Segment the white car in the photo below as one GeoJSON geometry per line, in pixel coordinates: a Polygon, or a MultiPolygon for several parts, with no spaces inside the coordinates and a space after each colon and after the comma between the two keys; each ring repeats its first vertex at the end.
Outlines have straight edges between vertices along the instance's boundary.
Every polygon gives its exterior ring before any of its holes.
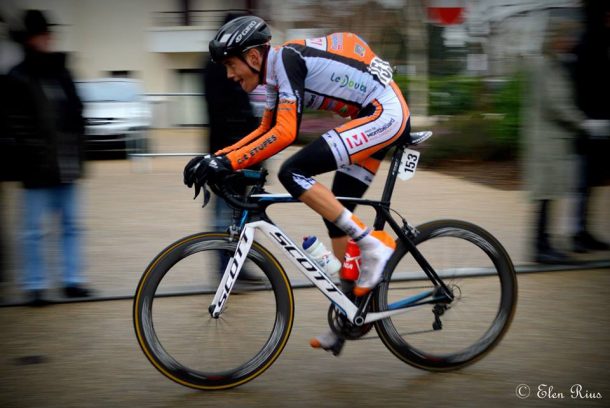
{"type": "Polygon", "coordinates": [[[91,151],[141,153],[148,151],[148,133],[151,123],[151,109],[143,94],[140,81],[120,78],[101,79],[76,81],[77,91],[84,105],[83,116],[85,120],[86,130],[87,149],[91,151]]]}

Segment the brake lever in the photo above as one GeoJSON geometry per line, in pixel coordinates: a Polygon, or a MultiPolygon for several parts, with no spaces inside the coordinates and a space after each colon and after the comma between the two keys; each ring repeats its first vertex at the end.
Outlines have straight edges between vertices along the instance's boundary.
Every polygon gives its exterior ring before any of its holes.
{"type": "Polygon", "coordinates": [[[195,184],[195,194],[193,200],[194,198],[195,200],[203,189],[203,203],[202,208],[205,208],[209,202],[211,197],[211,193],[209,191],[205,186],[205,185],[202,186],[198,184],[195,184]]]}
{"type": "Polygon", "coordinates": [[[202,208],[205,208],[209,202],[211,197],[211,194],[209,190],[205,188],[205,185],[203,188],[203,199],[204,197],[202,208]]]}

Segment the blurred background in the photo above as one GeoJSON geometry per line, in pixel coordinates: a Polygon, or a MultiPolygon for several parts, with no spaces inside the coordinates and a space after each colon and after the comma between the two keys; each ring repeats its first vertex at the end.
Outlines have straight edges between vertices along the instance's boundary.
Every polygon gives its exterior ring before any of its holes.
{"type": "MultiPolygon", "coordinates": [[[[518,111],[519,73],[523,67],[523,58],[540,53],[549,15],[560,8],[577,18],[582,18],[580,2],[573,0],[502,0],[480,1],[442,0],[420,1],[382,0],[375,1],[237,0],[185,0],[79,1],[62,0],[36,1],[2,1],[3,28],[18,26],[23,9],[40,9],[48,11],[55,35],[55,50],[71,53],[70,65],[77,79],[128,78],[140,81],[142,90],[151,106],[153,127],[202,126],[208,123],[202,98],[190,94],[205,92],[200,79],[203,60],[207,53],[207,45],[229,11],[248,11],[260,16],[272,25],[274,46],[291,39],[315,37],[338,31],[354,31],[366,40],[376,52],[395,66],[395,80],[400,83],[415,117],[432,117],[464,114],[474,111],[483,113],[502,130],[494,130],[493,138],[508,142],[510,130],[519,122],[514,117],[518,111]]],[[[6,70],[19,59],[19,48],[10,45],[5,32],[2,38],[2,69],[6,70]]]]}
{"type": "MultiPolygon", "coordinates": [[[[64,53],[83,107],[86,159],[84,177],[78,181],[80,202],[78,213],[83,262],[80,271],[93,299],[119,301],[51,305],[45,308],[1,307],[0,406],[201,406],[231,402],[234,406],[321,405],[353,406],[355,400],[364,405],[403,406],[407,400],[419,406],[438,406],[448,394],[456,406],[525,404],[513,395],[517,384],[554,384],[565,393],[576,382],[608,398],[609,339],[607,310],[610,260],[610,131],[609,1],[535,0],[0,0],[0,79],[25,57],[13,34],[23,29],[23,12],[31,8],[44,11],[53,35],[52,50],[64,53]],[[131,324],[131,297],[145,267],[161,249],[183,236],[217,227],[211,207],[204,210],[182,183],[182,171],[190,155],[208,151],[210,121],[203,78],[208,60],[208,45],[229,12],[250,12],[270,23],[274,46],[292,39],[316,37],[339,31],[357,32],[375,52],[394,67],[394,77],[409,103],[413,130],[434,130],[434,136],[419,147],[423,156],[416,178],[396,187],[392,205],[414,225],[440,218],[465,219],[486,228],[503,243],[520,273],[520,299],[514,325],[496,353],[464,372],[443,376],[407,369],[376,342],[354,342],[341,360],[309,351],[306,338],[326,327],[326,302],[314,291],[297,291],[297,325],[286,353],[270,371],[240,391],[201,396],[170,383],[151,368],[137,348],[131,324]],[[363,364],[362,353],[375,353],[375,358],[363,364]],[[551,275],[525,272],[560,271],[551,275]]],[[[22,245],[27,188],[13,175],[15,135],[2,128],[0,139],[0,306],[21,306],[27,301],[22,284],[25,257],[22,245]]],[[[344,121],[328,112],[306,111],[297,143],[268,161],[270,192],[285,192],[275,178],[280,164],[301,146],[344,121]]],[[[58,304],[67,301],[61,291],[62,237],[54,217],[43,222],[47,297],[58,304]]],[[[317,235],[329,246],[322,221],[301,204],[270,209],[270,215],[290,236],[317,235]]],[[[386,160],[366,197],[379,198],[387,172],[386,160]]],[[[259,88],[248,96],[254,116],[260,116],[265,96],[259,88]]],[[[286,262],[288,274],[297,287],[308,282],[286,262]]],[[[579,406],[604,406],[604,401],[571,401],[579,406]]],[[[358,209],[365,223],[375,215],[358,209]]],[[[319,180],[329,185],[332,175],[321,175],[319,180]]],[[[7,111],[13,100],[1,98],[7,111]]],[[[0,96],[6,95],[3,81],[0,96]]]]}
{"type": "MultiPolygon", "coordinates": [[[[271,23],[274,46],[291,39],[315,37],[338,31],[353,31],[366,39],[375,51],[395,67],[395,77],[407,98],[417,128],[437,125],[443,130],[467,134],[477,128],[479,141],[487,140],[484,154],[493,158],[511,158],[517,156],[520,96],[524,59],[541,53],[548,20],[553,13],[562,12],[578,21],[585,21],[581,3],[575,0],[494,0],[486,1],[446,0],[412,1],[391,0],[363,1],[250,0],[246,1],[180,0],[84,1],[55,0],[45,1],[21,1],[3,0],[1,9],[3,25],[1,70],[6,71],[20,59],[20,49],[10,42],[5,30],[19,26],[22,11],[29,8],[47,10],[53,25],[54,49],[71,54],[69,65],[78,80],[117,78],[134,80],[148,105],[151,128],[205,126],[209,123],[202,91],[202,62],[207,56],[207,45],[229,11],[253,12],[271,23]]],[[[323,125],[305,121],[304,132],[317,134],[323,125]]],[[[463,146],[467,152],[473,146],[463,146]]]]}

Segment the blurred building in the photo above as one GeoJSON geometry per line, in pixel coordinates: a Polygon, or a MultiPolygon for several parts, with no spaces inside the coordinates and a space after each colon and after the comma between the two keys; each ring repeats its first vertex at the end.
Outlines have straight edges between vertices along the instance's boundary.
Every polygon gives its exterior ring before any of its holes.
{"type": "MultiPolygon", "coordinates": [[[[551,9],[579,6],[576,0],[229,0],[1,0],[0,13],[5,22],[17,21],[23,9],[34,8],[46,10],[54,23],[58,50],[73,53],[71,67],[79,79],[91,79],[105,77],[128,77],[140,79],[153,104],[154,127],[200,125],[207,122],[203,98],[195,94],[202,92],[200,76],[207,45],[229,10],[249,10],[270,21],[274,35],[273,44],[279,44],[288,39],[315,36],[343,30],[356,32],[368,41],[376,52],[397,68],[397,73],[409,78],[407,89],[411,111],[416,115],[428,115],[428,75],[454,75],[501,76],[511,72],[520,62],[519,57],[540,51],[547,15],[551,9]]],[[[14,58],[15,51],[4,46],[6,40],[0,36],[0,50],[3,62],[14,58]]]]}
{"type": "Polygon", "coordinates": [[[55,34],[55,50],[71,53],[71,67],[77,79],[90,79],[108,77],[128,77],[141,80],[154,105],[154,125],[158,127],[189,125],[200,125],[206,122],[203,99],[200,95],[174,96],[168,94],[180,93],[201,94],[201,70],[208,45],[228,10],[245,10],[252,7],[251,2],[246,0],[70,0],[1,0],[0,13],[9,24],[16,27],[24,9],[39,9],[47,11],[55,34]]]}

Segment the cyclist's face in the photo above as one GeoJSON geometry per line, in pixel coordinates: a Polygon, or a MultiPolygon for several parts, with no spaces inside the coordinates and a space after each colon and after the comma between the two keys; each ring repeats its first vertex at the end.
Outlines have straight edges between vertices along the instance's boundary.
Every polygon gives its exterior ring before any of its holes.
{"type": "MultiPolygon", "coordinates": [[[[249,92],[253,91],[258,85],[258,75],[250,69],[242,59],[234,56],[229,56],[223,63],[227,70],[227,75],[228,79],[238,82],[244,91],[249,92]]],[[[244,57],[253,68],[260,69],[261,65],[260,53],[256,50],[252,49],[245,53],[244,57]]]]}

